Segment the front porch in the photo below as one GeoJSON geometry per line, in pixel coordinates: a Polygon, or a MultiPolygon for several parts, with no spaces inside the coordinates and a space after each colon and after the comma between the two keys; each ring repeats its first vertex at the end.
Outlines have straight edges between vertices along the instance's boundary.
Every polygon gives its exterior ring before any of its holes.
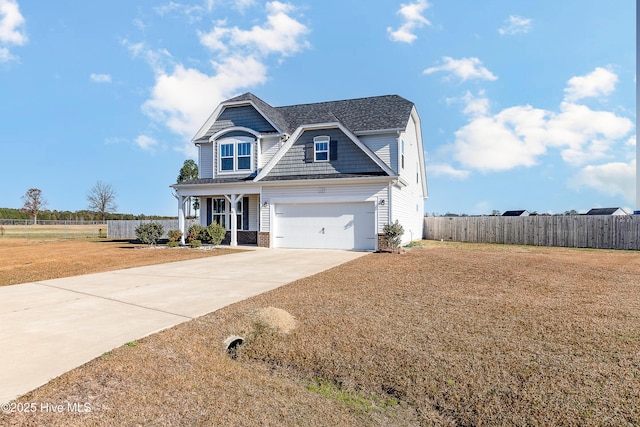
{"type": "MultiPolygon", "coordinates": [[[[200,225],[207,226],[215,222],[223,226],[227,231],[222,243],[232,246],[243,245],[258,245],[260,198],[260,194],[243,194],[214,194],[198,196],[200,203],[200,225]]],[[[188,230],[185,229],[185,208],[196,196],[178,195],[179,207],[179,228],[183,235],[181,244],[185,244],[185,237],[188,230]]]]}

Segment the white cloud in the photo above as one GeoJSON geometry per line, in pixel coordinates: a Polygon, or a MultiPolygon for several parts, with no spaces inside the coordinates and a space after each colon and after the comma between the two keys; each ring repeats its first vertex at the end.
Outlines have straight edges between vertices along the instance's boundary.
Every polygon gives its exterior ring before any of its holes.
{"type": "Polygon", "coordinates": [[[633,147],[636,147],[636,135],[633,135],[627,140],[626,145],[633,147]]]}
{"type": "Polygon", "coordinates": [[[90,75],[90,81],[94,82],[95,83],[111,83],[112,79],[111,80],[111,75],[107,74],[99,74],[93,73],[91,74],[90,75]]]}
{"type": "Polygon", "coordinates": [[[565,99],[569,101],[576,101],[584,98],[606,96],[613,92],[618,81],[618,76],[611,71],[601,67],[597,67],[594,71],[586,75],[572,77],[568,82],[568,86],[565,90],[565,99]]]}
{"type": "Polygon", "coordinates": [[[152,90],[151,98],[146,101],[143,106],[143,111],[151,118],[166,125],[171,131],[184,137],[191,137],[200,127],[217,103],[232,96],[238,89],[264,83],[266,79],[266,68],[263,63],[252,57],[227,57],[224,62],[212,64],[216,71],[214,75],[209,75],[193,68],[186,68],[182,65],[177,65],[171,73],[160,72],[156,77],[156,82],[152,90]]]}
{"type": "Polygon", "coordinates": [[[12,55],[8,49],[3,47],[0,47],[0,63],[4,62],[8,62],[16,59],[16,57],[12,55]]]}
{"type": "Polygon", "coordinates": [[[463,111],[466,114],[474,117],[479,116],[483,116],[488,114],[490,106],[489,99],[485,95],[485,91],[480,90],[477,97],[472,94],[468,90],[462,99],[465,104],[463,111]]]}
{"type": "MultiPolygon", "coordinates": [[[[463,82],[472,79],[489,80],[493,81],[498,79],[496,76],[483,66],[481,61],[475,57],[458,59],[454,59],[450,57],[442,57],[443,65],[428,68],[424,70],[423,74],[430,74],[441,71],[448,72],[457,77],[463,82]]],[[[448,79],[449,77],[444,78],[448,79]]]]}
{"type": "Polygon", "coordinates": [[[520,167],[528,167],[536,165],[540,156],[545,154],[549,148],[559,148],[561,157],[566,163],[577,166],[599,158],[605,158],[620,139],[625,137],[633,128],[633,123],[628,119],[606,111],[595,111],[583,105],[572,104],[562,102],[559,113],[535,108],[528,106],[517,106],[505,109],[494,115],[472,115],[471,121],[455,133],[454,158],[467,167],[484,171],[502,171],[520,167]]]}
{"type": "MultiPolygon", "coordinates": [[[[552,149],[557,149],[563,161],[571,166],[580,166],[598,159],[612,158],[615,148],[635,146],[635,135],[628,137],[635,124],[629,119],[608,111],[598,111],[581,104],[564,100],[557,111],[538,109],[528,105],[511,107],[492,115],[489,111],[489,102],[484,91],[479,91],[476,97],[468,91],[462,98],[464,105],[463,112],[469,116],[469,123],[455,132],[455,141],[453,145],[453,157],[465,167],[482,171],[504,171],[519,167],[529,167],[537,164],[540,157],[552,149]]],[[[594,93],[609,94],[613,89],[618,76],[602,68],[597,68],[589,75],[570,79],[565,93],[578,94],[594,93]]]]}
{"type": "Polygon", "coordinates": [[[600,165],[589,165],[585,167],[576,175],[570,180],[570,185],[576,188],[586,187],[611,196],[616,195],[622,196],[628,202],[633,203],[635,198],[636,172],[636,160],[633,160],[628,163],[620,162],[613,162],[600,165]]]}
{"type": "Polygon", "coordinates": [[[595,111],[586,106],[564,102],[560,105],[560,112],[553,115],[546,125],[545,141],[549,146],[565,147],[561,152],[562,160],[573,165],[578,165],[604,157],[616,141],[626,136],[634,127],[633,122],[627,118],[621,117],[607,111],[595,111]]]}
{"type": "Polygon", "coordinates": [[[25,24],[25,20],[20,12],[18,3],[14,0],[0,0],[0,62],[6,62],[17,59],[9,50],[8,45],[15,45],[20,46],[26,44],[28,39],[24,28],[25,24]]]}
{"type": "Polygon", "coordinates": [[[508,19],[505,20],[505,26],[499,29],[498,32],[502,35],[513,35],[523,33],[528,33],[531,29],[532,23],[531,19],[518,16],[514,15],[510,15],[508,19]]]}
{"type": "Polygon", "coordinates": [[[210,32],[200,34],[200,42],[212,50],[225,52],[231,47],[242,47],[258,53],[267,54],[275,53],[285,56],[292,55],[309,46],[304,37],[309,31],[307,27],[296,20],[289,15],[295,8],[290,4],[274,1],[267,3],[267,22],[260,26],[254,26],[249,30],[243,30],[236,27],[226,27],[226,21],[218,22],[210,32]]]}
{"type": "Polygon", "coordinates": [[[146,135],[139,135],[135,140],[136,145],[140,148],[144,150],[153,150],[158,143],[154,138],[146,135]]]}
{"type": "Polygon", "coordinates": [[[457,169],[452,166],[448,164],[431,164],[427,166],[430,175],[439,176],[445,176],[461,180],[466,179],[471,173],[467,170],[457,169]]]}
{"type": "Polygon", "coordinates": [[[431,26],[431,23],[421,14],[431,5],[425,0],[417,0],[415,3],[401,4],[401,8],[396,13],[402,16],[403,22],[397,30],[394,30],[390,27],[387,28],[387,32],[392,40],[398,42],[411,43],[418,38],[415,34],[415,30],[425,25],[431,26]]]}
{"type": "Polygon", "coordinates": [[[165,49],[151,50],[143,43],[122,42],[134,56],[144,58],[156,72],[155,83],[151,91],[151,95],[142,107],[143,112],[154,121],[160,123],[185,140],[185,145],[180,149],[190,156],[194,156],[194,147],[188,141],[200,127],[218,103],[235,95],[242,90],[263,84],[267,81],[269,57],[274,56],[284,57],[296,53],[309,45],[304,38],[309,29],[291,16],[295,8],[290,4],[273,1],[266,4],[267,17],[262,26],[255,25],[249,31],[227,26],[225,21],[217,21],[209,33],[199,33],[201,43],[216,53],[215,60],[210,60],[211,71],[188,67],[179,62],[165,49]]]}
{"type": "Polygon", "coordinates": [[[537,137],[539,130],[544,124],[545,111],[526,106],[507,108],[494,116],[484,116],[475,118],[468,124],[455,133],[456,139],[454,146],[455,151],[454,158],[465,166],[483,171],[504,171],[520,166],[530,167],[536,164],[537,157],[546,152],[546,148],[537,137]]]}

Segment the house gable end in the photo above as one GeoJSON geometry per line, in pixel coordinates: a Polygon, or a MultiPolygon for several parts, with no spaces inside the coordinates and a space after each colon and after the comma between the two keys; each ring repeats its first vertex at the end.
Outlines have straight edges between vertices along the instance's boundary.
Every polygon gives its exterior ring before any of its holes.
{"type": "Polygon", "coordinates": [[[369,156],[359,147],[339,128],[332,128],[328,129],[315,129],[303,131],[266,176],[268,178],[288,176],[295,176],[333,174],[385,174],[384,170],[369,156]],[[314,138],[329,136],[327,161],[314,161],[314,138]]]}
{"type": "Polygon", "coordinates": [[[260,133],[276,133],[277,131],[266,118],[251,105],[225,107],[203,137],[209,137],[226,128],[233,127],[241,127],[248,128],[260,133]]]}
{"type": "MultiPolygon", "coordinates": [[[[293,145],[300,140],[301,136],[305,135],[309,137],[310,141],[305,140],[301,147],[294,150],[295,154],[292,155],[303,165],[299,167],[304,168],[304,164],[309,162],[305,162],[305,145],[313,141],[314,136],[319,136],[326,135],[330,130],[335,129],[339,131],[346,139],[342,138],[343,145],[350,141],[367,157],[378,167],[374,172],[370,164],[366,166],[372,171],[367,173],[395,176],[395,172],[391,169],[351,132],[339,123],[325,123],[321,124],[300,126],[265,166],[255,179],[256,182],[266,177],[280,162],[287,154],[293,145]],[[307,133],[311,131],[319,131],[317,132],[307,133]]],[[[340,149],[338,146],[338,157],[331,156],[330,162],[340,162],[340,149]]],[[[298,175],[307,173],[310,175],[317,175],[305,168],[309,172],[299,172],[298,175]]],[[[294,159],[288,158],[284,164],[290,164],[294,159]]],[[[336,146],[338,139],[334,139],[331,145],[336,146]]],[[[287,175],[294,175],[289,168],[287,175]]],[[[362,167],[364,166],[362,159],[358,164],[362,167]]],[[[278,173],[282,173],[278,165],[278,173]]],[[[327,171],[326,174],[333,173],[337,173],[327,171]]],[[[346,171],[348,166],[344,166],[346,171]]]]}

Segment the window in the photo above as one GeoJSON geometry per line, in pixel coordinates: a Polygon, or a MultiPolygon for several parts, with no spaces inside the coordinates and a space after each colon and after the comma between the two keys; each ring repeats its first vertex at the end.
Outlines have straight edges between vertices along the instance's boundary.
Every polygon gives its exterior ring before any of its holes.
{"type": "Polygon", "coordinates": [[[225,173],[241,171],[251,171],[253,163],[252,159],[253,143],[246,138],[227,138],[219,142],[219,153],[218,168],[219,172],[225,173]]]}
{"type": "Polygon", "coordinates": [[[237,145],[238,156],[237,159],[237,170],[251,170],[251,143],[247,142],[239,142],[237,145]]]}
{"type": "Polygon", "coordinates": [[[214,198],[212,201],[212,209],[213,213],[212,218],[213,222],[217,222],[220,225],[226,228],[227,227],[226,214],[226,198],[214,198]]]}
{"type": "Polygon", "coordinates": [[[329,144],[330,140],[329,136],[319,136],[314,138],[314,159],[316,162],[327,161],[329,160],[329,144]]]}
{"type": "Polygon", "coordinates": [[[220,146],[221,170],[224,171],[234,171],[234,144],[221,144],[220,146]]]}
{"type": "MultiPolygon", "coordinates": [[[[231,207],[226,198],[213,198],[211,207],[212,213],[212,222],[216,222],[229,230],[231,229],[231,207]]],[[[242,200],[239,200],[236,207],[236,224],[238,230],[248,230],[249,226],[249,215],[248,211],[249,205],[247,197],[243,197],[242,200]]]]}
{"type": "Polygon", "coordinates": [[[405,165],[405,144],[404,140],[401,140],[401,168],[404,169],[405,165]]]}

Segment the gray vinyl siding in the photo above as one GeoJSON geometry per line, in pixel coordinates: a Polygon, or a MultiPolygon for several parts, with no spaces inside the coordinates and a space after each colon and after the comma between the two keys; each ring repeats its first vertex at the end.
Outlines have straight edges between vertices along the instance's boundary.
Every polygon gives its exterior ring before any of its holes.
{"type": "Polygon", "coordinates": [[[210,136],[225,128],[236,126],[246,127],[262,133],[276,132],[276,130],[266,119],[251,106],[240,106],[238,107],[229,107],[224,110],[213,124],[206,134],[206,136],[210,136]]]}
{"type": "Polygon", "coordinates": [[[268,175],[270,177],[300,175],[310,175],[344,173],[371,173],[382,172],[382,169],[339,129],[326,129],[322,130],[313,130],[305,131],[289,149],[273,168],[268,175]],[[305,162],[305,144],[313,142],[313,137],[328,135],[332,142],[337,140],[337,160],[321,162],[305,162]]]}
{"type": "Polygon", "coordinates": [[[258,165],[259,170],[264,167],[272,157],[273,157],[280,147],[280,138],[275,138],[271,139],[263,138],[260,143],[261,147],[260,163],[258,165]]]}
{"type": "Polygon", "coordinates": [[[214,148],[212,142],[207,144],[201,144],[199,152],[199,178],[213,178],[213,173],[214,169],[213,160],[214,159],[213,152],[214,148]]]}
{"type": "Polygon", "coordinates": [[[255,194],[252,194],[247,196],[249,199],[249,231],[258,231],[258,213],[259,195],[255,194]]]}
{"type": "Polygon", "coordinates": [[[392,159],[396,158],[397,154],[397,148],[398,138],[396,133],[391,134],[369,135],[359,137],[359,139],[373,151],[386,165],[395,170],[397,162],[393,162],[392,159]]]}
{"type": "Polygon", "coordinates": [[[402,238],[402,243],[407,243],[412,240],[418,240],[422,239],[424,226],[424,200],[419,189],[414,186],[410,186],[399,188],[393,185],[391,197],[391,211],[392,209],[391,222],[398,220],[403,227],[404,231],[402,238]]]}

